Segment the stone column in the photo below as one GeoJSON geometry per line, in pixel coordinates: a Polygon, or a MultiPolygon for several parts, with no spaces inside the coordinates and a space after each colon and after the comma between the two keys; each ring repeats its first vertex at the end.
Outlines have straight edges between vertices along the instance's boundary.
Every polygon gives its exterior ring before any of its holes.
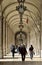
{"type": "Polygon", "coordinates": [[[6,55],[6,20],[5,22],[5,57],[6,55]]]}
{"type": "Polygon", "coordinates": [[[38,50],[39,52],[38,48],[38,44],[39,46],[38,41],[38,35],[39,34],[35,33],[36,40],[36,44],[35,47],[36,45],[35,49],[36,48],[35,52],[36,50],[36,55],[38,55],[38,50]]]}
{"type": "Polygon", "coordinates": [[[2,35],[1,31],[2,32],[1,26],[2,28],[1,23],[1,19],[2,17],[0,15],[0,57],[1,59],[3,54],[2,53],[2,43],[1,45],[2,40],[1,35],[2,37],[1,33],[2,35]]]}
{"type": "Polygon", "coordinates": [[[1,26],[1,45],[2,55],[2,59],[3,57],[3,13],[2,15],[1,26]]]}
{"type": "Polygon", "coordinates": [[[40,21],[40,59],[41,57],[41,19],[40,21]]]}
{"type": "Polygon", "coordinates": [[[8,26],[6,22],[6,55],[8,52],[8,26]]]}

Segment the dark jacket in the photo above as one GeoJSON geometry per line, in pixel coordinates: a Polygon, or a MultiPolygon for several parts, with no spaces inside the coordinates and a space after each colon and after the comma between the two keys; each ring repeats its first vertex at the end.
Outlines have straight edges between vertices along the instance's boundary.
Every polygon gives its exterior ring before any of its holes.
{"type": "Polygon", "coordinates": [[[27,52],[25,46],[21,46],[23,47],[20,47],[20,52],[22,55],[26,55],[27,52]]]}
{"type": "Polygon", "coordinates": [[[34,51],[32,50],[34,49],[32,45],[29,49],[29,51],[34,51]]]}

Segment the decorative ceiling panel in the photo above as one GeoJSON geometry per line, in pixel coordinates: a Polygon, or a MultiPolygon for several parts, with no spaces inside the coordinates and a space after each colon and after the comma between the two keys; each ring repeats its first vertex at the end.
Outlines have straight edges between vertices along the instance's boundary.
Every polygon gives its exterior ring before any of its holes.
{"type": "MultiPolygon", "coordinates": [[[[24,4],[27,8],[28,9],[24,12],[22,20],[23,20],[24,29],[23,30],[27,32],[28,32],[29,29],[31,29],[29,30],[33,30],[31,28],[34,28],[35,30],[39,29],[39,25],[38,25],[40,21],[40,16],[41,16],[40,12],[40,8],[41,0],[25,0],[25,3],[24,4]],[[28,17],[28,24],[26,21],[28,17]],[[28,30],[27,28],[29,27],[29,28],[28,30]]],[[[18,29],[20,20],[20,16],[18,12],[17,10],[16,12],[16,6],[18,6],[18,4],[17,0],[3,0],[2,3],[2,9],[4,16],[6,19],[6,20],[10,27],[13,31],[15,33],[17,31],[19,31],[19,27],[18,29]]]]}

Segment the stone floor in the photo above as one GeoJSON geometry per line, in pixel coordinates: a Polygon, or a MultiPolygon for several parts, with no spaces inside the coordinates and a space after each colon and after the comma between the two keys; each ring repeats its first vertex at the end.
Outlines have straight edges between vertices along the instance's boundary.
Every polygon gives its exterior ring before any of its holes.
{"type": "Polygon", "coordinates": [[[8,56],[4,56],[4,59],[0,59],[0,65],[42,65],[42,57],[41,59],[38,54],[38,56],[36,55],[35,54],[33,58],[32,61],[27,53],[24,63],[21,59],[21,55],[17,53],[17,55],[16,53],[14,58],[12,58],[12,54],[10,53],[8,54],[6,55],[8,56]]]}
{"type": "MultiPolygon", "coordinates": [[[[0,61],[3,61],[1,62],[6,61],[4,62],[11,61],[22,61],[21,56],[19,53],[15,53],[14,59],[12,56],[12,53],[8,53],[10,54],[7,54],[7,56],[4,56],[4,59],[0,59],[0,61]]],[[[25,60],[26,61],[42,61],[42,58],[39,57],[39,55],[34,55],[33,59],[31,60],[29,55],[27,53],[25,60]]]]}
{"type": "Polygon", "coordinates": [[[0,62],[0,65],[42,65],[42,61],[38,61],[40,62],[36,61],[28,61],[20,62],[22,61],[16,62],[13,61],[9,62],[0,62]]]}

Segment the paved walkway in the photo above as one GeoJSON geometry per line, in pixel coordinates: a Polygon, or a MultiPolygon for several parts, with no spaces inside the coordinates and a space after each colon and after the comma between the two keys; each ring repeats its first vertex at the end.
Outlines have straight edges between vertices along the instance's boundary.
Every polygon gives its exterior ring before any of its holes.
{"type": "MultiPolygon", "coordinates": [[[[4,56],[4,59],[0,59],[0,61],[23,61],[21,59],[21,55],[18,53],[15,54],[14,58],[12,58],[12,54],[10,53],[8,54],[6,55],[8,56],[4,56]]],[[[28,54],[27,53],[25,60],[26,61],[42,61],[42,58],[39,57],[39,55],[34,55],[33,59],[31,60],[28,54]]]]}
{"type": "Polygon", "coordinates": [[[28,61],[23,61],[25,62],[18,61],[20,62],[16,62],[10,61],[12,62],[0,62],[0,65],[42,65],[42,62],[40,60],[39,62],[35,61],[30,61],[32,62],[28,61]]]}

